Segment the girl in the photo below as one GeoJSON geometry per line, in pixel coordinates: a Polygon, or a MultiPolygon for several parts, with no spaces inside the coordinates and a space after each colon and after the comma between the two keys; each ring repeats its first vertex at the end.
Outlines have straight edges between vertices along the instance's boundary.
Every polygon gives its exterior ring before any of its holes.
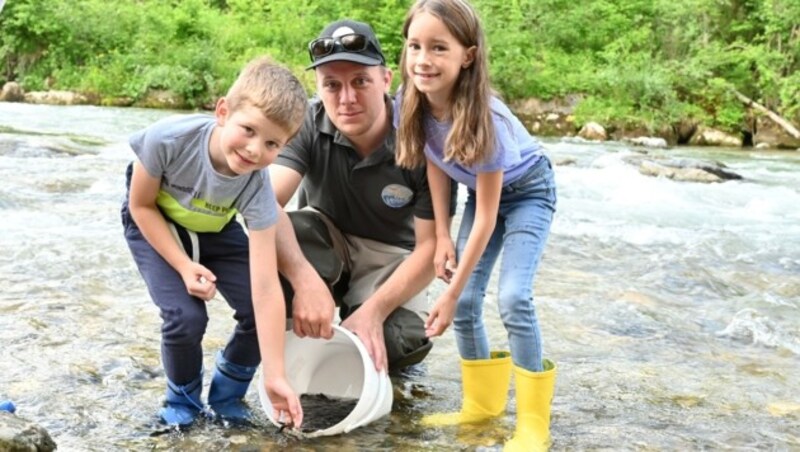
{"type": "Polygon", "coordinates": [[[450,284],[436,302],[426,322],[427,336],[440,336],[453,321],[462,362],[463,399],[461,412],[426,417],[422,422],[435,425],[477,422],[503,413],[512,367],[516,376],[517,425],[514,437],[505,446],[506,450],[546,450],[549,440],[550,405],[554,389],[556,367],[551,361],[542,359],[541,337],[533,303],[532,282],[548,236],[556,204],[556,192],[551,164],[539,144],[501,101],[492,95],[489,83],[486,45],[478,15],[465,0],[418,0],[408,13],[404,25],[405,47],[401,58],[402,88],[395,106],[398,123],[397,163],[406,168],[426,164],[434,205],[437,232],[436,275],[450,284]],[[490,351],[482,316],[482,305],[492,268],[502,248],[504,249],[499,278],[499,311],[509,338],[511,354],[490,351]],[[455,253],[447,219],[449,177],[468,187],[468,193],[455,253]]]}

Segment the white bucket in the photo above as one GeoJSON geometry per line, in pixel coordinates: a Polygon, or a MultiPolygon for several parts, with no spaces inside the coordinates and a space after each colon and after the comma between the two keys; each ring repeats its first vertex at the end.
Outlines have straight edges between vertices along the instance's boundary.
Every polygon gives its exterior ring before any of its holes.
{"type": "MultiPolygon", "coordinates": [[[[353,410],[340,422],[327,428],[303,434],[307,437],[327,436],[350,432],[354,429],[367,424],[390,413],[393,400],[393,391],[391,382],[386,372],[377,373],[374,364],[362,342],[351,332],[337,325],[333,325],[334,335],[330,340],[298,337],[291,330],[286,333],[285,354],[285,368],[288,381],[298,396],[305,394],[323,394],[330,397],[352,399],[358,400],[353,410]]],[[[270,421],[277,426],[281,425],[273,417],[272,406],[261,379],[258,385],[261,404],[270,421]]]]}

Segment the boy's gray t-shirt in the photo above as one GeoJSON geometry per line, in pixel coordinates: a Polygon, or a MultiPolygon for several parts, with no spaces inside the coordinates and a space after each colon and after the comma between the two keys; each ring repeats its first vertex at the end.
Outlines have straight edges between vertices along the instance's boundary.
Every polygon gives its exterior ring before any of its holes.
{"type": "Polygon", "coordinates": [[[169,116],[130,136],[129,143],[150,176],[162,179],[156,203],[168,218],[187,229],[197,232],[218,232],[239,212],[250,230],[266,229],[277,222],[278,208],[268,173],[265,169],[242,175],[228,176],[219,173],[213,168],[209,152],[209,141],[217,120],[212,116],[200,114],[169,116]]]}

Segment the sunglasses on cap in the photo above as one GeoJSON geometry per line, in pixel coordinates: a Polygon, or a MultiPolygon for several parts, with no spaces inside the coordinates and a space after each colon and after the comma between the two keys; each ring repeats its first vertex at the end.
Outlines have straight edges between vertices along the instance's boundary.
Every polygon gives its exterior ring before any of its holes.
{"type": "Polygon", "coordinates": [[[335,53],[338,44],[342,51],[358,53],[365,51],[371,44],[369,40],[366,36],[361,34],[352,33],[336,37],[328,37],[315,39],[309,43],[308,48],[312,62],[322,57],[335,53]]]}

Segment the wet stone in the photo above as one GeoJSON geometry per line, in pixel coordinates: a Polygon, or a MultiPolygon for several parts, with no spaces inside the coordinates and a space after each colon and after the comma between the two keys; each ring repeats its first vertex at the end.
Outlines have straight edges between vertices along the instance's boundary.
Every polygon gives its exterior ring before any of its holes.
{"type": "Polygon", "coordinates": [[[27,451],[50,452],[56,450],[56,444],[48,433],[44,428],[33,422],[26,419],[4,411],[0,412],[0,451],[27,451]]]}

